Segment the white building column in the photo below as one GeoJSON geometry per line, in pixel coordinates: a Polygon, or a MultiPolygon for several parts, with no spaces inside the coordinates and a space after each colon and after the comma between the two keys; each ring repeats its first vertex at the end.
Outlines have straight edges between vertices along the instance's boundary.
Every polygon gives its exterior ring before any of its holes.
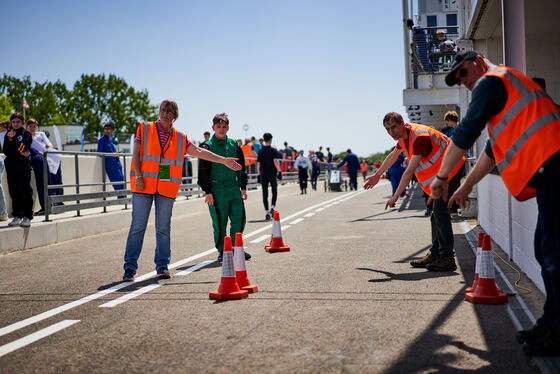
{"type": "Polygon", "coordinates": [[[502,0],[502,28],[504,64],[520,71],[525,74],[526,72],[526,56],[525,25],[524,0],[502,0]]]}

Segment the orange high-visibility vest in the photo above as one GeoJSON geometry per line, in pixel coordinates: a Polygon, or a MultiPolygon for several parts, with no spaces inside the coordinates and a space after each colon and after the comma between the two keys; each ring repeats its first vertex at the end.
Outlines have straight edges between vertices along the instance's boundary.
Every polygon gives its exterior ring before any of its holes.
{"type": "MultiPolygon", "coordinates": [[[[427,157],[422,156],[419,164],[414,173],[422,190],[430,195],[430,184],[434,179],[440,168],[446,148],[450,142],[450,138],[438,131],[428,126],[412,123],[410,123],[411,130],[408,139],[408,147],[406,147],[403,139],[399,139],[399,143],[404,152],[409,162],[412,156],[412,149],[414,141],[421,136],[429,137],[432,145],[432,149],[430,153],[427,157]]],[[[466,159],[462,157],[461,161],[457,164],[448,177],[450,181],[461,169],[466,159]]]]}
{"type": "Polygon", "coordinates": [[[364,163],[361,164],[361,173],[367,173],[368,169],[368,164],[364,162],[364,163]]]}
{"type": "Polygon", "coordinates": [[[519,201],[526,200],[536,195],[535,189],[527,186],[529,181],[545,161],[560,150],[560,143],[557,138],[560,131],[560,111],[550,97],[543,91],[541,87],[521,72],[505,66],[501,65],[492,68],[483,75],[499,77],[503,82],[508,94],[508,99],[502,111],[489,119],[488,130],[490,141],[496,164],[508,191],[519,201]]]}
{"type": "Polygon", "coordinates": [[[135,184],[136,174],[131,161],[130,176],[131,191],[138,193],[153,194],[157,193],[170,198],[176,198],[182,179],[184,156],[186,151],[187,141],[186,135],[173,128],[165,146],[163,155],[159,140],[158,130],[154,122],[141,122],[137,129],[137,135],[140,134],[140,166],[145,188],[142,190],[137,190],[135,184]],[[169,165],[170,171],[170,180],[160,180],[159,175],[159,164],[165,165],[169,165]]]}
{"type": "Polygon", "coordinates": [[[244,156],[245,160],[245,164],[246,166],[254,164],[256,162],[257,156],[255,152],[254,151],[252,144],[248,143],[249,144],[243,145],[241,146],[244,156]]]}

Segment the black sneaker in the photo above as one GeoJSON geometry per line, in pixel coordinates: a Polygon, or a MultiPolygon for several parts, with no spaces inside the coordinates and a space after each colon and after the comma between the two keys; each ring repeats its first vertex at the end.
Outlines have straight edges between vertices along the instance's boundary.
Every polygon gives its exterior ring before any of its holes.
{"type": "Polygon", "coordinates": [[[219,253],[217,260],[217,262],[221,263],[223,259],[223,254],[221,253],[219,253]]]}
{"type": "Polygon", "coordinates": [[[545,337],[539,340],[534,340],[523,343],[523,348],[524,352],[530,355],[535,356],[560,356],[560,333],[559,328],[556,328],[547,333],[545,337]]]}
{"type": "Polygon", "coordinates": [[[271,219],[271,215],[267,213],[265,216],[265,220],[267,221],[270,221],[271,219]]]}
{"type": "Polygon", "coordinates": [[[126,270],[123,276],[123,281],[126,282],[133,282],[136,274],[136,272],[132,270],[126,270]]]}
{"type": "Polygon", "coordinates": [[[517,338],[520,343],[542,340],[551,330],[551,326],[545,324],[539,319],[531,329],[518,331],[517,334],[517,338]]]}
{"type": "Polygon", "coordinates": [[[246,261],[250,259],[252,257],[248,252],[244,252],[245,258],[246,261]]]}

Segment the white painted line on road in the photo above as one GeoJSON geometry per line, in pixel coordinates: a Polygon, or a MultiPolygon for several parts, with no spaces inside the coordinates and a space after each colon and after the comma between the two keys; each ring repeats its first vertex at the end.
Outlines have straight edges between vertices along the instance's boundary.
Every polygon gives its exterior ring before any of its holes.
{"type": "Polygon", "coordinates": [[[216,262],[213,260],[206,260],[208,261],[204,261],[196,265],[190,267],[186,269],[175,274],[173,275],[176,276],[182,276],[187,275],[193,272],[210,264],[216,262]]]}
{"type": "Polygon", "coordinates": [[[81,321],[79,320],[64,320],[60,322],[19,339],[7,344],[0,346],[0,357],[12,352],[27,345],[31,344],[41,339],[53,334],[74,324],[81,321]]]}
{"type": "Polygon", "coordinates": [[[284,231],[285,230],[291,227],[290,225],[284,225],[286,226],[282,226],[281,229],[282,230],[284,231]]]}
{"type": "MultiPolygon", "coordinates": [[[[132,284],[129,282],[124,282],[75,301],[44,312],[37,315],[1,328],[0,329],[0,337],[24,327],[28,326],[69,310],[84,304],[90,301],[100,298],[126,287],[128,287],[132,284]]],[[[183,264],[215,252],[215,248],[206,251],[182,260],[170,265],[169,268],[174,268],[183,264]]],[[[156,272],[154,271],[135,278],[137,282],[142,281],[156,276],[156,272]]]]}
{"type": "Polygon", "coordinates": [[[290,225],[294,225],[299,223],[305,220],[303,219],[305,218],[299,218],[295,220],[291,222],[290,221],[290,225]]]}
{"type": "Polygon", "coordinates": [[[314,213],[309,213],[303,216],[307,218],[314,216],[312,215],[315,215],[315,213],[314,213]]]}
{"type": "MultiPolygon", "coordinates": [[[[126,287],[130,286],[131,282],[123,282],[109,288],[87,296],[75,301],[44,312],[4,327],[0,329],[0,336],[8,334],[19,329],[23,328],[74,308],[96,299],[100,298],[126,287]]],[[[338,203],[339,200],[347,196],[347,194],[344,194],[301,210],[283,219],[289,220],[311,210],[334,202],[338,203]]],[[[169,269],[172,269],[199,258],[204,257],[215,252],[217,249],[213,248],[169,265],[169,269]]],[[[243,236],[247,238],[269,229],[272,228],[272,224],[267,225],[243,236]]],[[[156,276],[156,271],[153,271],[135,278],[137,282],[152,278],[156,276]]],[[[357,195],[367,191],[361,190],[356,192],[351,192],[348,194],[357,195]]],[[[373,188],[380,186],[379,184],[373,188]]]]}
{"type": "Polygon", "coordinates": [[[106,308],[113,307],[120,304],[125,302],[131,299],[139,296],[152,290],[161,286],[163,284],[151,284],[149,285],[133,291],[122,296],[116,299],[101,305],[98,307],[106,308]]]}
{"type": "Polygon", "coordinates": [[[324,210],[326,208],[318,208],[320,209],[316,209],[315,212],[320,212],[324,210]]]}
{"type": "Polygon", "coordinates": [[[265,234],[267,235],[263,235],[256,239],[250,242],[251,243],[253,244],[258,243],[268,238],[270,238],[270,234],[265,234]]]}

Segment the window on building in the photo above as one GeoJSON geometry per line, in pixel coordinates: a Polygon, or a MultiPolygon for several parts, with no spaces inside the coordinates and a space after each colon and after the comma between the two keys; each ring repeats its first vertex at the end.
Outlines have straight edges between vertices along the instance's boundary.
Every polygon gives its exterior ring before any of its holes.
{"type": "MultiPolygon", "coordinates": [[[[446,22],[447,26],[457,26],[457,14],[447,14],[446,17],[446,22]]],[[[447,29],[447,33],[454,34],[458,34],[458,28],[456,27],[448,27],[447,29]]]]}

